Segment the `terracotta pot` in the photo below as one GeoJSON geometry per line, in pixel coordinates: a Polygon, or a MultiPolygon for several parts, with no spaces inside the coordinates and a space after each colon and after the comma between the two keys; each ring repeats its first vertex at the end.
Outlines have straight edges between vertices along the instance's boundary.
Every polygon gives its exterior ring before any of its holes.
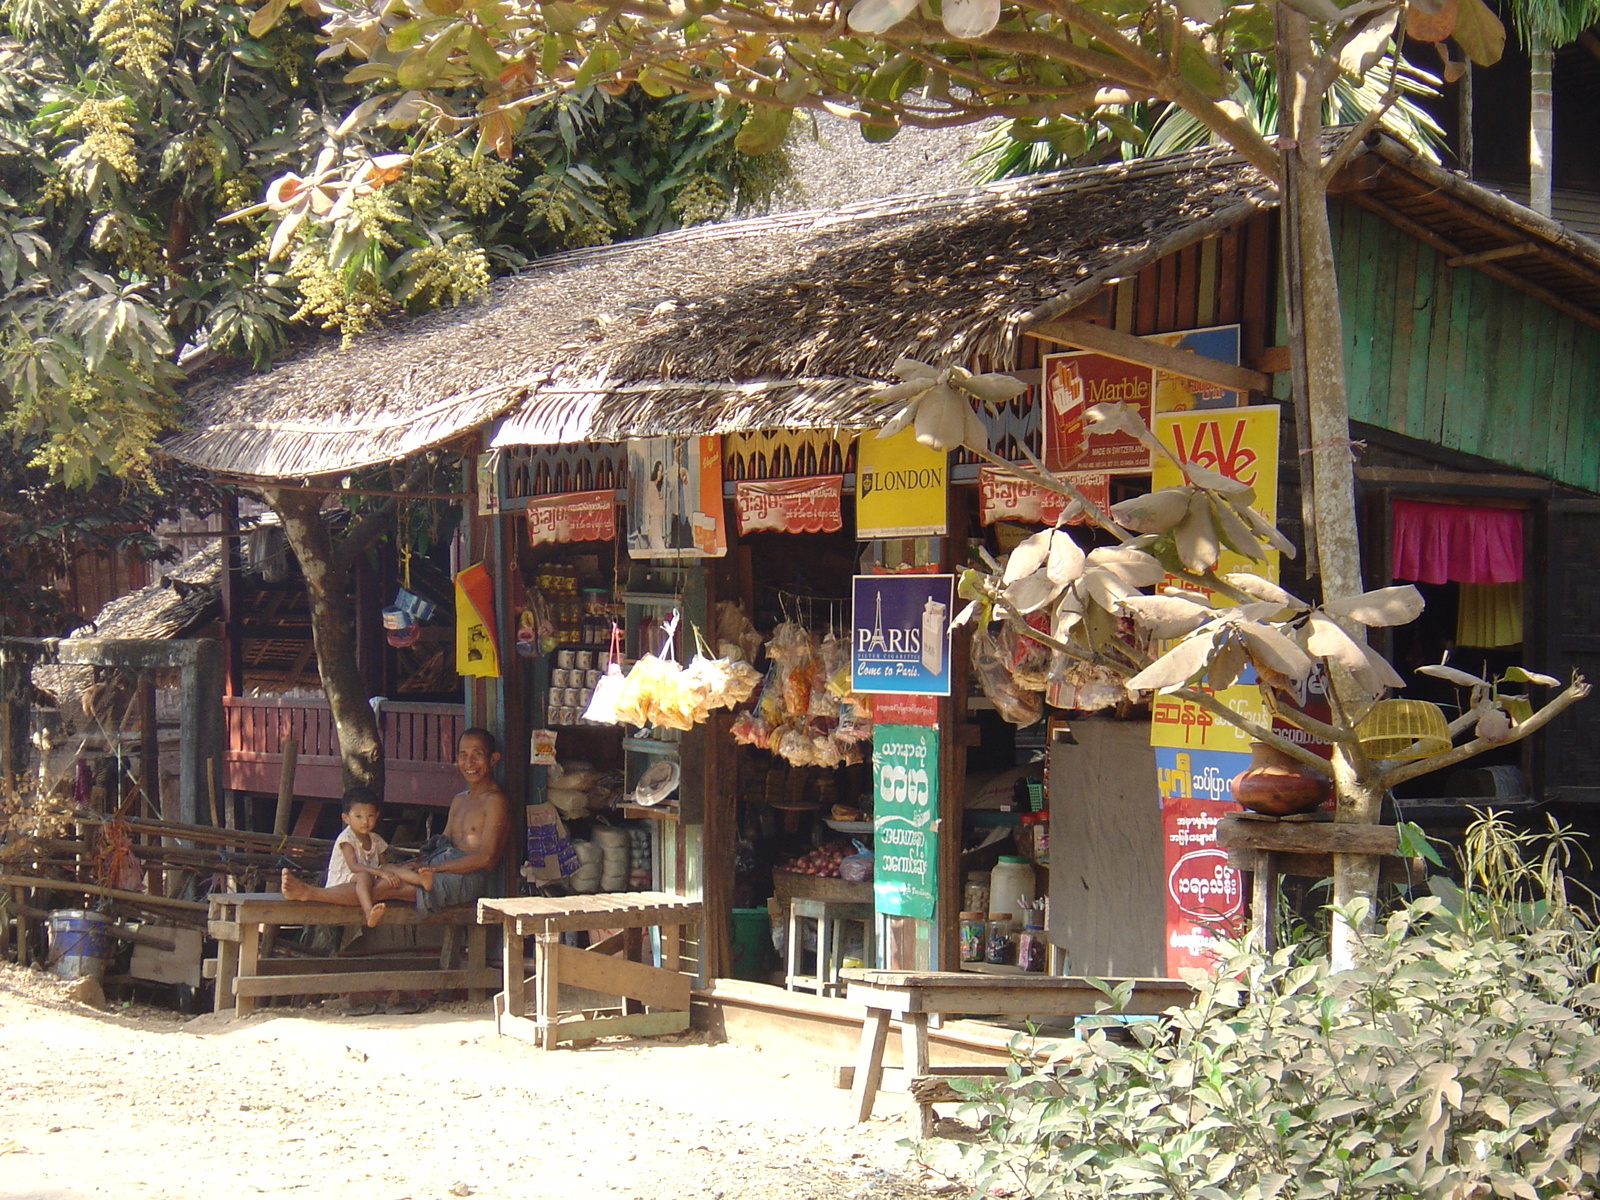
{"type": "Polygon", "coordinates": [[[1272,816],[1283,816],[1308,812],[1318,808],[1332,796],[1332,780],[1265,743],[1253,742],[1251,746],[1252,764],[1231,781],[1231,790],[1234,798],[1246,809],[1272,816]]]}

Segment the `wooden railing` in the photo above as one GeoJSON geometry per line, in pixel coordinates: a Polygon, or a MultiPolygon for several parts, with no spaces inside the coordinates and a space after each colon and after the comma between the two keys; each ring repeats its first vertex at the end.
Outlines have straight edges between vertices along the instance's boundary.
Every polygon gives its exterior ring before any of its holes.
{"type": "MultiPolygon", "coordinates": [[[[292,733],[298,744],[294,791],[298,797],[338,799],[343,789],[338,737],[326,699],[223,697],[226,726],[226,787],[242,791],[274,794],[279,786],[284,739],[292,733]]],[[[385,799],[387,803],[445,806],[462,787],[455,765],[455,746],[466,721],[462,705],[385,701],[379,716],[385,751],[385,799]]]]}

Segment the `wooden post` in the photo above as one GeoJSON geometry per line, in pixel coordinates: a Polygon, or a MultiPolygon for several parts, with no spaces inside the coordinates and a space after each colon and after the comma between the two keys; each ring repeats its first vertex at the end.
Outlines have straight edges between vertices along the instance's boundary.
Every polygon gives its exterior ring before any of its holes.
{"type": "Polygon", "coordinates": [[[159,732],[156,703],[155,683],[151,672],[142,672],[137,680],[140,709],[140,786],[153,811],[168,819],[161,802],[159,748],[159,732]]]}
{"type": "Polygon", "coordinates": [[[276,836],[287,835],[293,798],[298,749],[298,739],[292,733],[285,736],[282,743],[282,761],[273,832],[276,836]]]}

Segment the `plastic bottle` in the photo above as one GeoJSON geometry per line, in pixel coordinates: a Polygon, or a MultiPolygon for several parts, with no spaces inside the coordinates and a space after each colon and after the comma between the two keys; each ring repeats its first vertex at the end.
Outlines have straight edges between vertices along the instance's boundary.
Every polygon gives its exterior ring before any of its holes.
{"type": "Polygon", "coordinates": [[[990,884],[991,905],[997,908],[1002,905],[1013,912],[1027,912],[1037,898],[1037,888],[1035,872],[1026,859],[1018,856],[1001,856],[991,873],[990,884]]]}

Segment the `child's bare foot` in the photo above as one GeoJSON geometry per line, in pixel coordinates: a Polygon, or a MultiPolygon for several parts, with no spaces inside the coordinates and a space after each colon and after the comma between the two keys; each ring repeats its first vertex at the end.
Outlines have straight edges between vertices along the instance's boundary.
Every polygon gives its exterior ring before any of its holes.
{"type": "Polygon", "coordinates": [[[416,872],[419,881],[418,885],[425,891],[432,891],[434,884],[434,877],[435,873],[434,869],[426,867],[417,868],[416,872]]]}
{"type": "Polygon", "coordinates": [[[305,899],[310,890],[308,885],[293,875],[288,869],[284,869],[281,873],[280,889],[287,900],[301,900],[305,899]]]}
{"type": "Polygon", "coordinates": [[[366,927],[373,928],[377,927],[386,911],[386,904],[382,903],[378,903],[373,905],[366,915],[366,927]]]}

